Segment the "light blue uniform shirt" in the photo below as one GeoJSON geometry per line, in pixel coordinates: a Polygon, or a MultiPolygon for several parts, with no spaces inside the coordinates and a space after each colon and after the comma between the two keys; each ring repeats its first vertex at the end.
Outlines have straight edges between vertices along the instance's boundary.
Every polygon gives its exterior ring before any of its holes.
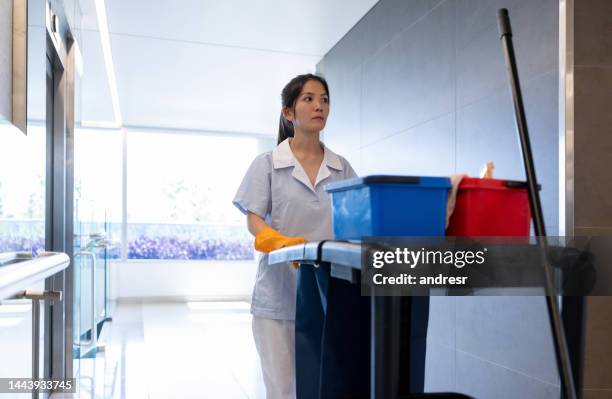
{"type": "MultiPolygon", "coordinates": [[[[356,173],[347,161],[324,146],[324,159],[319,169],[314,187],[308,178],[306,172],[294,156],[287,139],[278,145],[274,150],[257,156],[249,168],[232,202],[245,214],[250,211],[264,218],[267,224],[284,235],[304,237],[308,241],[332,240],[331,209],[330,195],[323,189],[327,183],[356,177],[356,173]]],[[[252,299],[251,312],[255,316],[272,319],[295,320],[296,288],[296,271],[288,264],[268,264],[267,254],[260,257],[252,299]]]]}

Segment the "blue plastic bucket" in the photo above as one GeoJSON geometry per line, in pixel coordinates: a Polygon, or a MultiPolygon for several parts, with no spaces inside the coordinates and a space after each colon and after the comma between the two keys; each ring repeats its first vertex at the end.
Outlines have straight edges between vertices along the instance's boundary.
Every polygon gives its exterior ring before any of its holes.
{"type": "Polygon", "coordinates": [[[329,184],[324,188],[331,194],[332,206],[332,219],[334,240],[357,240],[370,236],[445,236],[446,205],[447,191],[452,186],[448,177],[425,177],[373,175],[360,178],[338,181],[329,184]]]}

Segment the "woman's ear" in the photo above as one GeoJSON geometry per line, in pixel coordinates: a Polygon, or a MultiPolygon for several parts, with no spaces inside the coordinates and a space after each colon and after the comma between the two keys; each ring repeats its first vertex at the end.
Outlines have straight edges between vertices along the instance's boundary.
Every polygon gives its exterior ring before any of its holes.
{"type": "Polygon", "coordinates": [[[293,119],[294,115],[292,110],[287,107],[283,107],[282,112],[284,118],[289,121],[293,122],[293,119]]]}

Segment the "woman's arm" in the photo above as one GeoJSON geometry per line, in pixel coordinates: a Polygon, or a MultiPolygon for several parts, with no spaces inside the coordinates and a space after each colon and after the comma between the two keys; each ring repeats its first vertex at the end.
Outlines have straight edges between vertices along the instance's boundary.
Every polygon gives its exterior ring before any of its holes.
{"type": "Polygon", "coordinates": [[[269,227],[262,218],[258,215],[254,213],[250,212],[248,212],[247,217],[247,226],[249,231],[253,236],[257,236],[257,235],[263,228],[268,227],[269,227]]]}

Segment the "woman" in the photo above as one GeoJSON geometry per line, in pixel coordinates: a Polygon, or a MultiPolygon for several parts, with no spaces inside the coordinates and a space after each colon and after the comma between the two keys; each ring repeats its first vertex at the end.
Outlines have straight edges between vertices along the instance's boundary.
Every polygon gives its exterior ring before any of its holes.
{"type": "MultiPolygon", "coordinates": [[[[306,74],[295,77],[282,90],[282,104],[277,147],[272,151],[259,155],[249,168],[238,190],[233,202],[247,217],[248,230],[255,236],[255,249],[265,253],[286,246],[308,241],[318,241],[332,238],[330,198],[323,186],[330,182],[355,177],[355,172],[347,161],[327,148],[320,140],[320,134],[326,123],[329,112],[329,90],[326,81],[321,76],[306,74]]],[[[268,265],[268,258],[265,254],[260,259],[251,305],[252,325],[255,342],[261,361],[267,398],[294,398],[296,389],[295,368],[295,326],[297,283],[295,269],[289,265],[268,265]]],[[[316,278],[312,267],[300,267],[300,291],[297,304],[306,312],[304,322],[315,334],[303,334],[305,353],[298,361],[298,368],[312,370],[312,381],[298,381],[303,387],[318,387],[321,335],[323,321],[321,300],[318,296],[324,289],[316,278]]],[[[306,393],[299,397],[315,398],[306,393]]]]}

